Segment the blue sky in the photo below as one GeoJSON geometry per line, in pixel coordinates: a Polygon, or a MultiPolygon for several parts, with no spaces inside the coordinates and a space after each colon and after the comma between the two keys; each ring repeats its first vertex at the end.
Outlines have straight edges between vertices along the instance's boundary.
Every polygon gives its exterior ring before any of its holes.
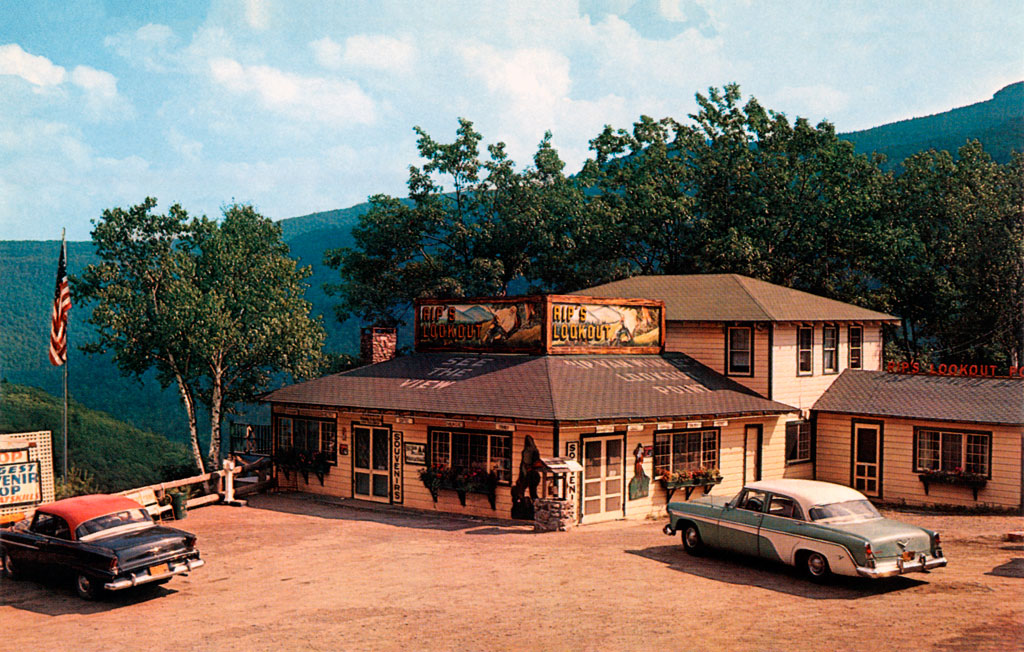
{"type": "Polygon", "coordinates": [[[408,166],[417,162],[413,125],[421,125],[437,140],[451,140],[460,116],[473,120],[486,142],[504,141],[515,160],[526,166],[546,129],[573,172],[588,155],[588,142],[606,124],[627,128],[642,114],[683,119],[694,110],[694,93],[735,81],[765,105],[789,116],[831,120],[840,131],[856,130],[988,99],[999,88],[1024,78],[1024,0],[839,2],[670,0],[488,1],[395,1],[214,0],[143,2],[132,0],[8,0],[0,4],[0,239],[57,239],[65,226],[70,240],[85,240],[103,209],[137,203],[148,195],[213,217],[225,203],[246,201],[274,220],[353,205],[378,192],[403,196],[408,166]]]}

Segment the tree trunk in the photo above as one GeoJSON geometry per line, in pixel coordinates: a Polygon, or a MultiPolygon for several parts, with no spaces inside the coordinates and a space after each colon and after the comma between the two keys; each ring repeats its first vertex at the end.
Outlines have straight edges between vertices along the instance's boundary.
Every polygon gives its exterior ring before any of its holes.
{"type": "Polygon", "coordinates": [[[216,366],[212,371],[211,377],[210,414],[211,438],[208,459],[212,467],[218,467],[220,463],[221,445],[221,419],[223,395],[222,387],[223,379],[223,371],[216,366]]]}
{"type": "Polygon", "coordinates": [[[198,468],[199,474],[205,474],[205,468],[203,459],[198,442],[198,430],[195,403],[191,390],[185,382],[181,374],[176,372],[175,375],[182,401],[186,410],[188,422],[191,447],[194,461],[198,468]]]}

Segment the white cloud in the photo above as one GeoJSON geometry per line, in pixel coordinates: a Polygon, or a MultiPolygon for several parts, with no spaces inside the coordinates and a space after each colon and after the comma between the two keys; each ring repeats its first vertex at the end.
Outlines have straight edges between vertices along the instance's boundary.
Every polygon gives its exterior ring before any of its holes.
{"type": "Polygon", "coordinates": [[[39,87],[56,86],[65,82],[66,72],[64,68],[54,64],[46,57],[27,53],[17,44],[0,45],[0,74],[17,76],[39,87]]]}
{"type": "Polygon", "coordinates": [[[659,14],[665,19],[672,22],[686,22],[687,18],[682,6],[682,0],[659,0],[659,14]]]}
{"type": "Polygon", "coordinates": [[[330,69],[337,69],[341,67],[343,58],[342,46],[329,37],[324,37],[314,41],[309,44],[314,54],[314,58],[320,66],[330,69]]]}
{"type": "Polygon", "coordinates": [[[209,63],[209,71],[213,81],[234,93],[242,95],[256,95],[266,108],[297,119],[325,122],[340,126],[346,124],[372,124],[376,119],[376,108],[373,100],[362,91],[358,84],[349,80],[299,76],[265,65],[245,66],[234,60],[222,57],[213,59],[209,63]]]}
{"type": "Polygon", "coordinates": [[[412,41],[380,35],[357,35],[347,39],[345,46],[344,63],[349,65],[374,69],[389,70],[407,70],[413,63],[416,57],[416,49],[412,41]]]}
{"type": "Polygon", "coordinates": [[[171,61],[174,56],[171,50],[176,41],[176,37],[172,29],[166,25],[149,23],[132,32],[123,32],[105,37],[103,45],[121,57],[133,63],[142,65],[145,69],[155,72],[166,72],[171,69],[171,61]]]}
{"type": "Polygon", "coordinates": [[[848,94],[833,87],[822,84],[803,86],[786,86],[772,95],[769,106],[786,107],[785,112],[790,115],[807,117],[813,122],[821,118],[828,119],[847,108],[850,99],[848,94]]]}
{"type": "Polygon", "coordinates": [[[263,0],[245,0],[245,16],[246,22],[252,29],[261,31],[266,30],[269,26],[270,20],[268,4],[263,0]]]}

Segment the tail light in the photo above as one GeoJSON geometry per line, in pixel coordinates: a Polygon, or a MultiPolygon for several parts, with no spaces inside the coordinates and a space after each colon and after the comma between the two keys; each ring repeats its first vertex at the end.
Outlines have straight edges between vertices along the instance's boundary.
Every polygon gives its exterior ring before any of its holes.
{"type": "Polygon", "coordinates": [[[870,542],[865,542],[865,547],[864,547],[866,562],[867,567],[871,568],[875,568],[875,558],[873,550],[870,542]]]}
{"type": "Polygon", "coordinates": [[[941,538],[939,532],[933,532],[933,554],[941,554],[941,538]]]}
{"type": "Polygon", "coordinates": [[[116,556],[109,559],[109,565],[108,570],[113,573],[116,573],[118,570],[118,559],[116,556]]]}
{"type": "Polygon", "coordinates": [[[186,549],[191,550],[195,549],[196,536],[186,536],[184,542],[186,549]]]}

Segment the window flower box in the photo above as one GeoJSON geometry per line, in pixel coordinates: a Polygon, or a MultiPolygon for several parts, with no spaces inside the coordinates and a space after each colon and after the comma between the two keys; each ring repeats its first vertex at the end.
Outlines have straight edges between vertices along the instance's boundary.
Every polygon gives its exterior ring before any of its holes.
{"type": "Polygon", "coordinates": [[[284,473],[286,478],[290,477],[291,472],[301,473],[308,485],[310,471],[316,475],[321,485],[325,484],[324,479],[328,473],[331,466],[324,452],[314,452],[293,448],[279,448],[273,456],[273,463],[284,473]]]}
{"type": "Polygon", "coordinates": [[[958,468],[952,471],[932,470],[917,474],[924,486],[925,494],[929,495],[929,488],[931,484],[942,484],[964,486],[972,490],[974,500],[978,500],[978,491],[986,486],[988,479],[986,475],[970,472],[966,472],[958,468]]]}
{"type": "Polygon", "coordinates": [[[666,502],[670,502],[676,490],[682,487],[685,491],[687,501],[697,487],[701,487],[706,495],[712,487],[722,482],[723,478],[717,468],[702,468],[697,469],[672,472],[666,469],[659,469],[658,474],[659,481],[668,494],[666,502]]]}
{"type": "Polygon", "coordinates": [[[420,472],[420,478],[431,494],[433,501],[437,503],[439,490],[451,490],[456,492],[461,505],[466,506],[466,493],[477,493],[486,495],[492,510],[496,508],[496,499],[497,475],[493,472],[486,472],[480,469],[451,468],[443,465],[436,464],[424,468],[420,472]]]}

